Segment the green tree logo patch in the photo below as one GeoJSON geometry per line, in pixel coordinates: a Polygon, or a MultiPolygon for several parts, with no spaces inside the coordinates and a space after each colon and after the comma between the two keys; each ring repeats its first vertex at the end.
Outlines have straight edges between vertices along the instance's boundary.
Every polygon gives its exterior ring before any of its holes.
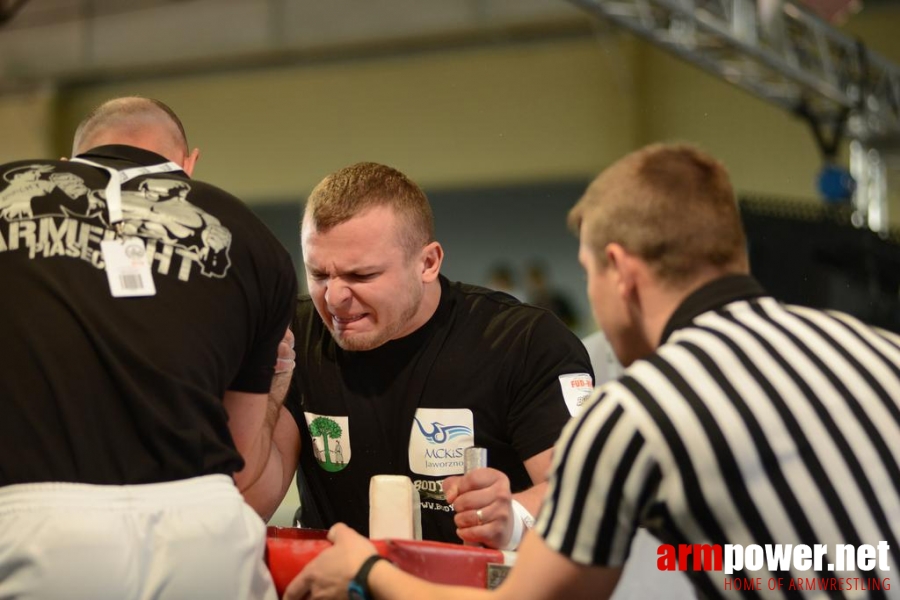
{"type": "Polygon", "coordinates": [[[329,472],[337,472],[343,470],[349,463],[351,456],[351,452],[349,432],[349,421],[348,417],[318,415],[313,413],[304,412],[312,442],[314,455],[320,467],[329,472]]]}

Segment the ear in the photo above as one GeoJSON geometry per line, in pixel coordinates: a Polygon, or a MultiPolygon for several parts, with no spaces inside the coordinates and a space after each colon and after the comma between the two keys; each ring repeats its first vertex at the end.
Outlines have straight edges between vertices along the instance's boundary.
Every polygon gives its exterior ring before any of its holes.
{"type": "Polygon", "coordinates": [[[182,164],[182,168],[185,173],[190,177],[191,177],[195,167],[197,161],[199,160],[200,154],[199,148],[195,148],[188,156],[186,156],[182,164]]]}
{"type": "Polygon", "coordinates": [[[421,257],[423,266],[422,279],[424,283],[430,283],[436,280],[439,274],[444,254],[441,245],[436,241],[428,244],[423,248],[421,257]]]}
{"type": "Polygon", "coordinates": [[[616,243],[611,243],[606,246],[605,251],[607,263],[607,268],[611,269],[615,279],[615,283],[617,291],[622,298],[627,300],[634,294],[638,277],[637,268],[637,259],[626,251],[622,246],[616,243]]]}

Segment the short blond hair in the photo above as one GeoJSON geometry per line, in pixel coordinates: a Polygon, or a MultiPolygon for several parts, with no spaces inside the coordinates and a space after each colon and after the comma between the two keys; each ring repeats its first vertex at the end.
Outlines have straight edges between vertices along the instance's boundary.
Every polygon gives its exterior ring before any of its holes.
{"type": "Polygon", "coordinates": [[[371,208],[384,205],[394,210],[403,226],[398,233],[400,243],[410,256],[434,240],[434,217],[429,201],[421,188],[400,171],[378,163],[362,162],[341,169],[329,175],[314,188],[307,201],[304,213],[304,226],[308,223],[318,231],[325,232],[371,208]]]}
{"type": "Polygon", "coordinates": [[[617,243],[649,264],[661,280],[674,284],[686,282],[703,269],[711,267],[727,271],[745,271],[747,267],[746,241],[735,196],[727,171],[722,164],[694,147],[683,145],[654,144],[627,155],[602,172],[589,186],[582,197],[569,213],[568,221],[575,234],[581,234],[601,266],[606,264],[605,249],[609,243],[617,243]]]}

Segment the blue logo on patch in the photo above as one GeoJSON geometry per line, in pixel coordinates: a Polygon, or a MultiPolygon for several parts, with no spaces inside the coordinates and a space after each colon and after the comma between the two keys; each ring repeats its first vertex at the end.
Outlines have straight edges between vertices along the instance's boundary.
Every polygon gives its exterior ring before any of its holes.
{"type": "Polygon", "coordinates": [[[465,436],[471,436],[473,432],[471,428],[463,425],[444,425],[435,421],[431,423],[432,427],[431,431],[427,432],[417,417],[414,417],[415,422],[422,434],[430,444],[442,444],[449,440],[465,436]]]}

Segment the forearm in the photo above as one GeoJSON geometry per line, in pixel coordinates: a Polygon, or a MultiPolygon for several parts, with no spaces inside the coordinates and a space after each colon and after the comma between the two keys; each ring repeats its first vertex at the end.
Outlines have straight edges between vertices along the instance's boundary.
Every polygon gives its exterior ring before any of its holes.
{"type": "Polygon", "coordinates": [[[543,481],[521,492],[513,494],[513,499],[518,502],[535,518],[538,513],[548,486],[547,482],[543,481]]]}
{"type": "Polygon", "coordinates": [[[551,467],[553,450],[548,449],[524,461],[524,465],[533,483],[532,487],[513,495],[513,499],[521,505],[531,515],[532,523],[529,523],[529,527],[533,524],[533,520],[537,516],[548,488],[547,477],[551,467]]]}
{"type": "MultiPolygon", "coordinates": [[[[275,374],[269,394],[254,396],[265,400],[249,401],[247,395],[236,392],[226,392],[225,407],[229,415],[229,427],[236,447],[244,460],[244,467],[234,475],[238,488],[243,491],[254,485],[269,467],[275,433],[280,417],[291,376],[290,371],[275,374]]],[[[287,419],[292,420],[291,416],[287,413],[287,419]]]]}
{"type": "Polygon", "coordinates": [[[411,575],[384,561],[380,561],[373,567],[368,580],[369,586],[376,600],[406,600],[410,598],[427,598],[431,600],[474,600],[492,598],[490,591],[469,587],[437,585],[411,575]]]}
{"type": "Polygon", "coordinates": [[[427,598],[431,600],[483,600],[489,598],[496,600],[551,600],[559,598],[570,600],[603,600],[610,597],[621,573],[621,568],[604,568],[578,564],[549,548],[538,535],[530,534],[524,542],[516,563],[501,586],[492,592],[470,587],[446,586],[433,584],[417,578],[384,561],[377,562],[369,574],[368,583],[376,600],[404,600],[408,598],[427,598]]]}
{"type": "Polygon", "coordinates": [[[243,487],[238,483],[246,502],[251,505],[264,520],[268,521],[277,509],[294,480],[299,454],[299,434],[290,413],[282,407],[274,429],[266,462],[257,478],[243,487]]]}

